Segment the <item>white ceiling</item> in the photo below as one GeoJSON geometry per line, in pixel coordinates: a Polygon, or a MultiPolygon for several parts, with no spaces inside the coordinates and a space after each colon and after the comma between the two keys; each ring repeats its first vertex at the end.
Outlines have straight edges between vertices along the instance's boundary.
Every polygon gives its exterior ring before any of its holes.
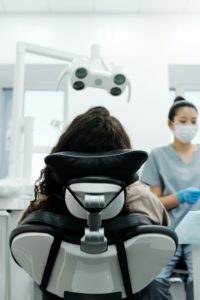
{"type": "Polygon", "coordinates": [[[130,13],[134,13],[138,14],[143,13],[200,13],[200,0],[0,0],[0,13],[67,13],[130,13]]]}

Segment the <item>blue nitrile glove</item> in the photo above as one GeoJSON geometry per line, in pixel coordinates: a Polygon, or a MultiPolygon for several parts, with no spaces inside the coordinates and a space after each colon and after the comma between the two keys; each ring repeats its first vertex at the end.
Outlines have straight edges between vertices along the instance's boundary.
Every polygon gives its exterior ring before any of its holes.
{"type": "Polygon", "coordinates": [[[187,188],[178,192],[176,195],[179,202],[180,203],[195,204],[200,197],[200,189],[195,188],[193,187],[189,187],[191,188],[187,188]]]}

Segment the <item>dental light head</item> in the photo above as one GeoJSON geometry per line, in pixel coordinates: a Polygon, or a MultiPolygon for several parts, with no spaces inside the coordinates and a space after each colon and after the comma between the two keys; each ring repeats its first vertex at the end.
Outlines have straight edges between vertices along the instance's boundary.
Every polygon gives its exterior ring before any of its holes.
{"type": "Polygon", "coordinates": [[[117,67],[113,67],[110,71],[106,70],[101,70],[93,69],[89,62],[84,60],[78,60],[73,63],[71,74],[71,83],[72,87],[76,90],[81,90],[87,87],[90,87],[104,89],[109,93],[114,96],[118,96],[122,94],[124,90],[127,85],[127,77],[125,73],[121,68],[117,67]]]}
{"type": "Polygon", "coordinates": [[[109,94],[116,97],[122,95],[127,86],[128,90],[128,94],[127,101],[131,100],[130,99],[131,93],[131,88],[130,83],[125,71],[122,67],[118,65],[113,65],[110,69],[105,65],[102,59],[97,56],[93,54],[92,59],[84,58],[78,58],[73,60],[70,66],[65,69],[60,76],[58,80],[57,89],[58,89],[65,75],[69,75],[70,79],[71,85],[75,90],[79,91],[83,90],[88,87],[106,90],[109,94]],[[99,64],[95,63],[95,59],[97,63],[99,64]]]}

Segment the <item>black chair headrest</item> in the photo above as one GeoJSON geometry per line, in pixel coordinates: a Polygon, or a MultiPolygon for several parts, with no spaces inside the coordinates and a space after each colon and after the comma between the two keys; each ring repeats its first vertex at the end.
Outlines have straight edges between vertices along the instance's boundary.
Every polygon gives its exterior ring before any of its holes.
{"type": "Polygon", "coordinates": [[[45,158],[45,162],[48,167],[54,172],[62,183],[65,184],[70,180],[73,179],[85,177],[110,177],[119,180],[127,185],[128,185],[139,179],[136,173],[142,165],[147,159],[148,155],[145,151],[137,151],[130,149],[119,149],[121,150],[116,150],[98,153],[91,153],[69,152],[60,152],[49,155],[45,158]]]}

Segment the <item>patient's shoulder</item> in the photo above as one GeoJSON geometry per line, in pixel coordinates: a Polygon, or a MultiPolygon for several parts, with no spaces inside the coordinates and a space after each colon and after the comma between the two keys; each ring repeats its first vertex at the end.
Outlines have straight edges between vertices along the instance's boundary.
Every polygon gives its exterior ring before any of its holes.
{"type": "Polygon", "coordinates": [[[127,196],[126,200],[127,204],[127,208],[129,212],[136,212],[143,213],[147,216],[156,224],[168,225],[170,222],[167,212],[159,199],[155,194],[151,192],[149,186],[141,182],[137,181],[129,186],[127,189],[127,196]]]}
{"type": "Polygon", "coordinates": [[[149,186],[142,182],[138,181],[135,182],[129,186],[128,185],[127,191],[128,195],[131,195],[132,197],[136,196],[147,197],[152,196],[152,192],[150,190],[149,186]]]}

